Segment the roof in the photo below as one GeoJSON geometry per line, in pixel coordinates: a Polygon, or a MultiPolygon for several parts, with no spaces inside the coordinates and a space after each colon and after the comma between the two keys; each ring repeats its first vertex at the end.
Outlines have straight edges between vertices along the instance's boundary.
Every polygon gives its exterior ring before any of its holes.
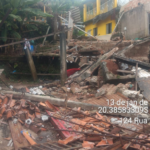
{"type": "Polygon", "coordinates": [[[145,4],[150,2],[150,0],[133,0],[129,2],[121,8],[120,12],[124,12],[123,11],[125,12],[130,10],[134,8],[139,6],[141,4],[145,4]]]}

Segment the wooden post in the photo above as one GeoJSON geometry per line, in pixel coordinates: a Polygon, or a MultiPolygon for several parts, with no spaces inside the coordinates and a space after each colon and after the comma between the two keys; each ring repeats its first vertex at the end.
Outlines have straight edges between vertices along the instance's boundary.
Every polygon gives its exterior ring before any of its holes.
{"type": "Polygon", "coordinates": [[[26,55],[27,59],[30,69],[34,82],[35,81],[37,80],[37,74],[35,66],[33,60],[31,53],[28,47],[24,50],[26,51],[26,55]]]}
{"type": "MultiPolygon", "coordinates": [[[[50,27],[49,25],[46,33],[46,35],[47,35],[49,31],[50,27]]],[[[46,40],[47,37],[45,37],[43,41],[43,47],[46,40]]]]}
{"type": "Polygon", "coordinates": [[[101,67],[99,67],[98,72],[98,80],[97,84],[98,88],[100,88],[100,84],[101,72],[101,67]]]}
{"type": "Polygon", "coordinates": [[[68,39],[67,37],[68,40],[72,39],[73,33],[73,28],[71,28],[68,32],[68,39]]]}
{"type": "Polygon", "coordinates": [[[57,38],[57,34],[56,33],[58,28],[57,27],[57,14],[54,14],[53,20],[54,28],[54,39],[56,42],[57,38]]]}
{"type": "Polygon", "coordinates": [[[67,79],[67,74],[65,73],[67,73],[66,58],[66,37],[65,32],[61,33],[60,34],[60,70],[61,74],[60,72],[61,76],[61,84],[62,86],[65,85],[66,77],[67,79]]]}
{"type": "Polygon", "coordinates": [[[136,92],[137,90],[137,80],[138,68],[138,63],[136,63],[136,75],[135,88],[136,92]]]}

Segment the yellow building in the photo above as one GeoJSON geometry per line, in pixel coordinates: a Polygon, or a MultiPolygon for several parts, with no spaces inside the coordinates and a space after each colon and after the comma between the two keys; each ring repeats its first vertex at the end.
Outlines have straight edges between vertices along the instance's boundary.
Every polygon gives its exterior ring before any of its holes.
{"type": "Polygon", "coordinates": [[[119,12],[117,8],[117,0],[87,0],[84,2],[83,9],[83,16],[85,27],[85,31],[94,36],[103,37],[109,37],[109,36],[112,32],[114,29],[116,25],[116,16],[118,13],[119,12]]]}

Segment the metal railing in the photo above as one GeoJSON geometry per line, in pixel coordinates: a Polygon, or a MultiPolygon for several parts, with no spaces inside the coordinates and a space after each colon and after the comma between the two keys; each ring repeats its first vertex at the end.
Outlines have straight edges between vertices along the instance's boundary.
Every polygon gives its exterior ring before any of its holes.
{"type": "MultiPolygon", "coordinates": [[[[114,0],[109,0],[107,1],[100,6],[100,14],[105,13],[113,9],[114,7],[115,9],[115,5],[114,0]]],[[[86,21],[93,19],[97,14],[97,8],[95,8],[89,11],[87,11],[86,17],[86,21]]]]}
{"type": "Polygon", "coordinates": [[[100,8],[100,14],[105,13],[111,10],[115,7],[114,2],[114,0],[108,0],[108,1],[101,5],[100,8]]]}
{"type": "Polygon", "coordinates": [[[87,12],[86,21],[91,19],[95,17],[97,14],[97,9],[95,8],[87,12]]]}

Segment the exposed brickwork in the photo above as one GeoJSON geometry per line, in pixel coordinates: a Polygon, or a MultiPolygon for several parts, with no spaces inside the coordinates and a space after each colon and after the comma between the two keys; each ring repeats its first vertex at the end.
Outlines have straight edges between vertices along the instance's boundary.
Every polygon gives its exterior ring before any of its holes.
{"type": "Polygon", "coordinates": [[[104,60],[102,61],[108,63],[106,65],[109,71],[114,74],[117,74],[117,70],[119,69],[118,65],[113,61],[109,59],[110,60],[104,60]]]}

